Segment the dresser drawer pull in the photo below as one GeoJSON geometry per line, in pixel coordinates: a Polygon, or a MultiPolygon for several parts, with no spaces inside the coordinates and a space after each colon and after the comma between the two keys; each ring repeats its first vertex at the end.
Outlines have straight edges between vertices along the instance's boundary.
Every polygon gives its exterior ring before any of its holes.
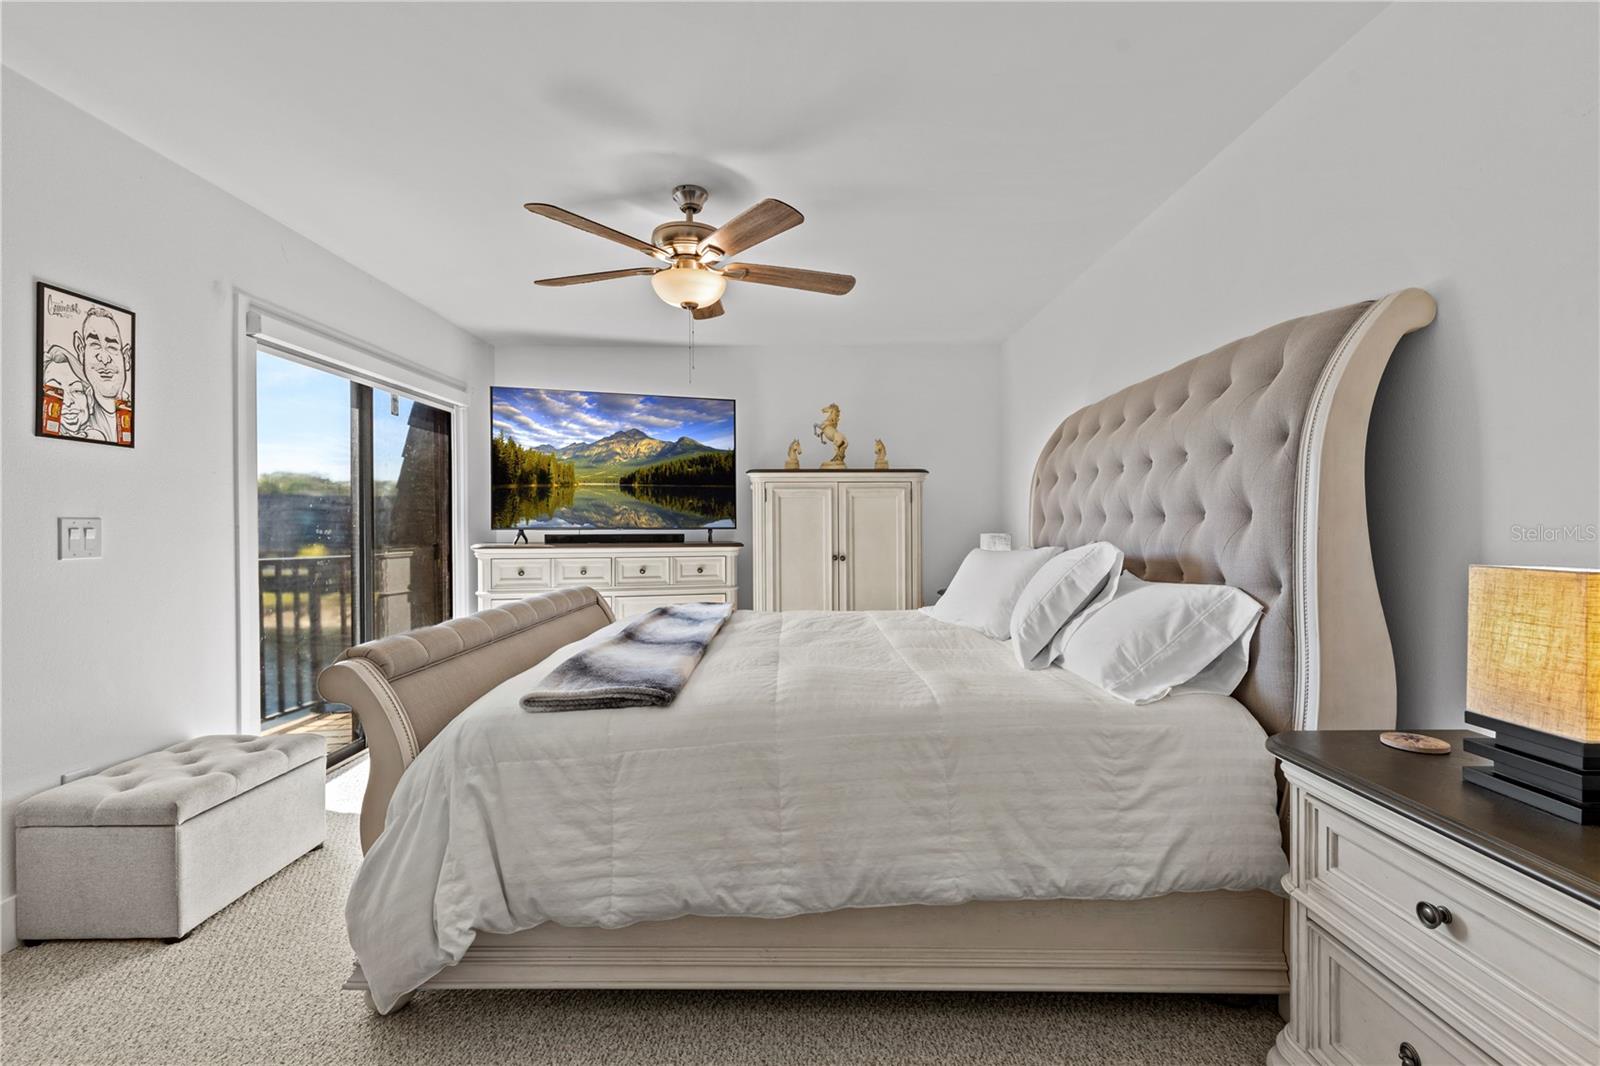
{"type": "Polygon", "coordinates": [[[1398,1054],[1398,1061],[1401,1066],[1422,1066],[1422,1061],[1416,1049],[1408,1042],[1403,1042],[1399,1045],[1398,1054]]]}
{"type": "Polygon", "coordinates": [[[704,566],[697,566],[696,571],[697,574],[704,574],[704,566]]]}
{"type": "Polygon", "coordinates": [[[525,576],[525,571],[522,567],[517,570],[517,576],[522,577],[520,576],[525,576]]]}
{"type": "MultiPolygon", "coordinates": [[[[1415,908],[1418,919],[1426,928],[1433,929],[1452,923],[1452,915],[1448,908],[1423,901],[1419,901],[1415,908]]],[[[1404,1049],[1410,1045],[1403,1045],[1404,1049]]],[[[1404,1061],[1404,1053],[1401,1060],[1404,1061]]]]}
{"type": "Polygon", "coordinates": [[[581,567],[580,570],[580,576],[586,576],[588,572],[586,567],[581,567]]]}

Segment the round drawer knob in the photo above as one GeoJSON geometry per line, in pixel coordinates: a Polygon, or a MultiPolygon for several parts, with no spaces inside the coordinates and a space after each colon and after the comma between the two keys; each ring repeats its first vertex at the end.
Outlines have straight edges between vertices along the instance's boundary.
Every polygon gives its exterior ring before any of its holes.
{"type": "Polygon", "coordinates": [[[1409,1042],[1403,1042],[1399,1045],[1398,1054],[1398,1061],[1401,1066],[1422,1066],[1422,1061],[1417,1051],[1409,1042]]]}
{"type": "Polygon", "coordinates": [[[517,576],[522,577],[520,576],[525,576],[525,571],[522,567],[517,570],[517,576]]]}
{"type": "Polygon", "coordinates": [[[696,569],[696,574],[704,574],[704,567],[699,565],[696,569]]]}
{"type": "Polygon", "coordinates": [[[644,575],[646,572],[646,567],[640,567],[638,571],[639,575],[644,575]]]}
{"type": "Polygon", "coordinates": [[[1448,908],[1425,901],[1419,901],[1416,905],[1415,910],[1419,920],[1426,928],[1433,929],[1452,923],[1452,915],[1448,908]]]}
{"type": "Polygon", "coordinates": [[[580,575],[586,576],[588,572],[586,567],[582,567],[584,568],[580,568],[580,575]]]}

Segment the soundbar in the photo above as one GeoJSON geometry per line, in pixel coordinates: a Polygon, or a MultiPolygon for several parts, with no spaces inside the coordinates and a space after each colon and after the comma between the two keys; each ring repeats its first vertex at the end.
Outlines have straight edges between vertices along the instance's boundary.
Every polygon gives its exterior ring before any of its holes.
{"type": "Polygon", "coordinates": [[[685,543],[685,534],[678,533],[545,533],[544,542],[548,544],[627,546],[631,545],[674,544],[685,543]]]}

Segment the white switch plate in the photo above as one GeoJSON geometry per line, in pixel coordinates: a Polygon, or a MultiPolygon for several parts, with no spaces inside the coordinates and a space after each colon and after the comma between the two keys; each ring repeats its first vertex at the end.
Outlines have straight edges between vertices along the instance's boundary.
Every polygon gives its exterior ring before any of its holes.
{"type": "Polygon", "coordinates": [[[58,521],[58,559],[100,558],[102,552],[102,528],[101,519],[97,517],[82,517],[76,518],[60,517],[58,521]]]}

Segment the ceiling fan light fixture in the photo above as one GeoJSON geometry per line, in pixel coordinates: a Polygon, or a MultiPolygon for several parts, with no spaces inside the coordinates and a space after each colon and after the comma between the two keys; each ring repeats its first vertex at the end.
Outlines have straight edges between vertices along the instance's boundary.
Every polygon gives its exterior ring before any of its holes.
{"type": "Polygon", "coordinates": [[[671,267],[657,272],[651,276],[651,284],[658,297],[674,308],[702,308],[711,306],[720,300],[726,290],[726,281],[721,275],[690,259],[677,259],[671,267]]]}
{"type": "Polygon", "coordinates": [[[661,267],[639,267],[537,279],[535,284],[546,287],[575,285],[647,275],[657,296],[671,308],[689,310],[695,320],[719,317],[725,313],[721,300],[729,280],[842,296],[852,290],[856,279],[849,275],[727,260],[802,223],[805,217],[788,203],[766,198],[718,227],[696,221],[708,194],[703,187],[685,184],[673,189],[673,198],[685,216],[655,226],[649,243],[549,203],[533,202],[524,205],[528,211],[638,251],[667,264],[661,267]]]}

